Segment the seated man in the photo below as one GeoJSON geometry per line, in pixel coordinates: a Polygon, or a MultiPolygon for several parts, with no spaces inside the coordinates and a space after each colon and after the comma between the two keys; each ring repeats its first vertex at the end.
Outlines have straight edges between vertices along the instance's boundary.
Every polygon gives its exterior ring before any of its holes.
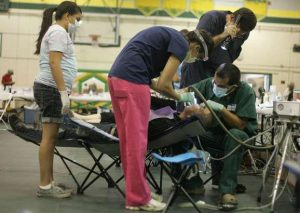
{"type": "MultiPolygon", "coordinates": [[[[214,111],[227,128],[231,134],[242,141],[247,139],[255,134],[257,126],[255,102],[256,98],[253,90],[247,83],[240,81],[241,75],[240,70],[234,65],[229,63],[227,64],[221,64],[217,69],[214,77],[199,82],[193,85],[195,87],[201,92],[207,101],[208,104],[214,111]]],[[[222,205],[223,209],[232,209],[236,208],[237,202],[235,195],[237,183],[237,178],[238,172],[243,155],[243,149],[241,147],[223,161],[223,169],[222,169],[219,181],[215,180],[214,184],[218,185],[221,196],[220,204],[222,205]]],[[[210,128],[208,126],[207,131],[205,135],[200,135],[201,146],[213,155],[213,150],[211,149],[223,150],[225,155],[233,150],[238,144],[238,143],[229,136],[213,118],[210,128]]],[[[216,171],[215,164],[212,164],[213,173],[216,171]]],[[[194,115],[196,111],[190,113],[194,115]]]]}
{"type": "Polygon", "coordinates": [[[13,70],[8,70],[8,72],[3,75],[2,78],[2,84],[4,87],[4,89],[5,91],[7,86],[12,86],[14,83],[12,79],[12,75],[14,74],[13,70]]]}

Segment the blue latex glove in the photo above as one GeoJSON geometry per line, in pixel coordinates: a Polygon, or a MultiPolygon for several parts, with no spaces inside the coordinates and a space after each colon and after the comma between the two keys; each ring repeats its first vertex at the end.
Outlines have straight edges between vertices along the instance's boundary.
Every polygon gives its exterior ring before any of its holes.
{"type": "Polygon", "coordinates": [[[207,103],[213,110],[217,112],[221,112],[224,108],[224,105],[223,105],[211,100],[208,100],[207,103]]]}
{"type": "Polygon", "coordinates": [[[188,102],[194,104],[195,104],[195,97],[194,92],[187,92],[180,94],[180,100],[178,101],[183,102],[188,102]]]}

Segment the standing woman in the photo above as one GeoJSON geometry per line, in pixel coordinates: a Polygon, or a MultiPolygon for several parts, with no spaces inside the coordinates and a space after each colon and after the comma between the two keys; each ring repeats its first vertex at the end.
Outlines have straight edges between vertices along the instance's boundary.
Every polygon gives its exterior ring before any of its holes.
{"type": "Polygon", "coordinates": [[[73,43],[68,32],[77,28],[79,24],[82,14],[80,7],[76,3],[69,1],[64,1],[56,7],[49,8],[44,11],[41,29],[37,41],[35,54],[40,56],[39,65],[40,63],[40,71],[34,82],[34,97],[41,111],[43,133],[39,151],[40,175],[40,181],[36,196],[43,197],[50,197],[63,198],[71,196],[71,190],[56,185],[53,178],[53,163],[55,143],[58,135],[59,126],[62,120],[62,115],[69,112],[69,102],[68,91],[71,91],[72,82],[76,75],[77,71],[77,66],[75,56],[73,43]],[[55,18],[55,23],[52,24],[53,13],[55,18]]]}
{"type": "Polygon", "coordinates": [[[193,62],[200,59],[207,59],[209,52],[213,47],[213,42],[210,36],[205,32],[201,30],[192,31],[184,35],[176,30],[166,27],[157,26],[143,30],[133,37],[123,49],[116,59],[109,74],[109,87],[112,100],[113,109],[115,114],[117,129],[120,141],[121,160],[125,177],[126,195],[126,209],[133,210],[160,211],[164,209],[165,204],[155,200],[146,181],[145,172],[145,157],[147,148],[148,128],[148,124],[150,108],[150,87],[155,90],[178,101],[187,102],[193,102],[194,98],[193,93],[185,93],[179,94],[175,92],[172,86],[172,80],[180,63],[184,60],[189,63],[193,62]],[[159,77],[156,82],[152,79],[159,77]]]}

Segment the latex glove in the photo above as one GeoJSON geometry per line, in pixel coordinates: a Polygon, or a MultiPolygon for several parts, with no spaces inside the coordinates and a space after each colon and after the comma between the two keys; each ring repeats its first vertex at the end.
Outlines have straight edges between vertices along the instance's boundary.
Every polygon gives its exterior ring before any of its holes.
{"type": "Polygon", "coordinates": [[[229,23],[231,24],[227,24],[225,27],[225,28],[224,32],[226,33],[232,38],[236,37],[236,35],[238,31],[237,26],[235,24],[229,23]]]}
{"type": "Polygon", "coordinates": [[[217,112],[221,112],[224,108],[224,105],[218,103],[211,100],[208,100],[207,103],[213,110],[217,112]]]}
{"type": "Polygon", "coordinates": [[[61,113],[64,115],[69,113],[70,111],[70,101],[67,91],[59,91],[60,93],[62,105],[62,108],[61,113]]]}
{"type": "Polygon", "coordinates": [[[183,102],[188,102],[194,104],[195,102],[195,97],[194,92],[185,92],[180,94],[180,100],[178,101],[183,102]]]}

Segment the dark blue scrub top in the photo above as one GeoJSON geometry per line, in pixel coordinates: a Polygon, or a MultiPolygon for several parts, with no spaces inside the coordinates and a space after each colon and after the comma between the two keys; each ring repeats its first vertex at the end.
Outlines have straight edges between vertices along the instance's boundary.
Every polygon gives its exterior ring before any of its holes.
{"type": "Polygon", "coordinates": [[[188,50],[188,43],[180,32],[171,28],[159,26],[151,27],[140,32],[131,39],[117,57],[110,71],[109,76],[114,76],[138,84],[150,84],[152,79],[158,77],[165,66],[171,54],[175,55],[181,62],[184,59],[188,50]]]}
{"type": "MultiPolygon", "coordinates": [[[[233,40],[228,47],[228,49],[226,50],[221,49],[222,41],[218,46],[214,48],[213,52],[209,55],[209,60],[205,62],[201,61],[196,62],[191,64],[183,64],[182,71],[181,88],[185,87],[210,77],[214,76],[214,74],[219,65],[223,63],[233,63],[239,56],[242,49],[241,47],[244,42],[248,37],[249,33],[244,35],[233,39],[233,40]]],[[[217,35],[222,33],[226,24],[226,15],[232,13],[229,11],[218,11],[214,10],[206,13],[201,17],[197,25],[197,29],[204,29],[213,37],[217,35]]]]}

